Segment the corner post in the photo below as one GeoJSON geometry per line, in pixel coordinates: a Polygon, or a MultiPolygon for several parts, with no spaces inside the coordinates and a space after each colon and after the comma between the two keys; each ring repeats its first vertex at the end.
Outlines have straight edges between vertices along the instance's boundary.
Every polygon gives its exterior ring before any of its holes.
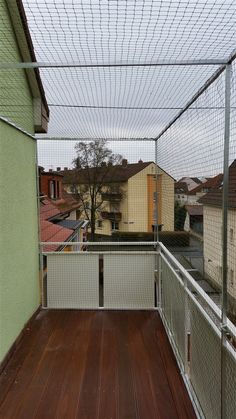
{"type": "Polygon", "coordinates": [[[156,198],[154,204],[155,223],[154,226],[154,241],[157,243],[159,240],[158,221],[158,174],[157,157],[157,153],[158,155],[157,148],[157,140],[155,140],[155,192],[156,198]]]}
{"type": "Polygon", "coordinates": [[[224,153],[223,184],[222,207],[222,306],[221,329],[221,417],[222,419],[226,417],[226,405],[225,407],[226,399],[226,360],[227,328],[227,284],[228,262],[228,200],[229,178],[229,153],[230,131],[230,107],[231,85],[231,74],[232,68],[231,64],[227,64],[225,72],[225,107],[224,130],[224,153]]]}

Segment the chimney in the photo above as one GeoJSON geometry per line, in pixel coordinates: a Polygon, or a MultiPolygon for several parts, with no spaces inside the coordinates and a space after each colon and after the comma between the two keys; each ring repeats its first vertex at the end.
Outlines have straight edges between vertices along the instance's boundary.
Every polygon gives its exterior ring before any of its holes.
{"type": "Polygon", "coordinates": [[[143,162],[141,158],[138,162],[140,164],[144,163],[143,162]]]}
{"type": "Polygon", "coordinates": [[[49,169],[49,172],[53,172],[53,169],[49,169]]]}
{"type": "Polygon", "coordinates": [[[128,162],[127,159],[122,159],[122,167],[125,167],[123,168],[127,167],[128,162]]]}
{"type": "Polygon", "coordinates": [[[61,171],[61,167],[57,167],[57,171],[61,171]]]}
{"type": "Polygon", "coordinates": [[[113,166],[113,165],[112,161],[109,161],[108,164],[109,167],[113,166]]]}
{"type": "Polygon", "coordinates": [[[64,167],[64,171],[68,171],[68,167],[64,167]]]}

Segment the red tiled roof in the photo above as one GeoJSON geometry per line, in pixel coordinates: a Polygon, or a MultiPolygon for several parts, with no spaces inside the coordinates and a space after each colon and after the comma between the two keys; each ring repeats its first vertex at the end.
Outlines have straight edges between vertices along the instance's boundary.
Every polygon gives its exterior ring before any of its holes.
{"type": "Polygon", "coordinates": [[[61,213],[63,213],[73,211],[77,209],[81,206],[81,203],[76,200],[72,195],[73,194],[68,194],[67,192],[63,190],[62,193],[62,198],[55,201],[54,200],[54,204],[58,209],[61,213]]]}
{"type": "MultiPolygon", "coordinates": [[[[229,187],[228,200],[228,204],[229,208],[236,208],[236,161],[235,159],[231,165],[230,164],[229,171],[229,187]]],[[[203,204],[204,205],[211,205],[219,207],[223,206],[222,205],[222,189],[219,184],[218,189],[214,189],[202,197],[198,202],[203,204]]],[[[221,175],[222,177],[223,179],[223,175],[221,175]]]]}
{"type": "Polygon", "coordinates": [[[89,183],[88,178],[92,179],[96,179],[98,182],[103,181],[104,183],[119,182],[124,182],[144,169],[148,166],[154,162],[150,161],[148,162],[141,162],[129,164],[125,166],[121,165],[107,166],[102,166],[97,168],[81,169],[75,169],[63,171],[62,172],[64,176],[63,181],[64,184],[84,184],[89,183]]]}
{"type": "Polygon", "coordinates": [[[45,198],[41,201],[40,206],[40,218],[43,220],[47,220],[55,216],[60,214],[60,210],[55,207],[48,198],[45,198]]]}
{"type": "Polygon", "coordinates": [[[193,189],[187,194],[190,195],[194,195],[199,192],[202,192],[203,189],[214,189],[218,188],[221,184],[223,179],[223,174],[219,174],[214,177],[207,180],[206,182],[199,185],[193,189]]]}
{"type": "MultiPolygon", "coordinates": [[[[40,222],[41,227],[40,231],[41,235],[40,240],[41,238],[41,242],[61,242],[68,241],[69,237],[73,234],[73,231],[69,229],[57,225],[45,220],[41,220],[41,224],[40,222]]],[[[55,245],[47,245],[49,246],[44,246],[43,251],[50,252],[58,250],[61,246],[55,245]]]]}
{"type": "MultiPolygon", "coordinates": [[[[48,198],[44,198],[40,204],[40,224],[41,242],[61,242],[68,241],[69,237],[75,232],[71,230],[53,223],[47,220],[61,214],[61,211],[55,207],[55,206],[48,198]]],[[[48,246],[44,246],[43,250],[52,252],[57,250],[62,246],[54,245],[50,245],[48,246]]]]}

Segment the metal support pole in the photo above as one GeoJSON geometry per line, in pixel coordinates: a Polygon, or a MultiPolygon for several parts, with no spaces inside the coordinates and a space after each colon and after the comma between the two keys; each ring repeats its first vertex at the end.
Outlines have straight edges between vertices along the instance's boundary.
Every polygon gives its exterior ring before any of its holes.
{"type": "Polygon", "coordinates": [[[157,156],[157,149],[158,145],[156,140],[155,142],[155,195],[156,195],[154,203],[154,212],[155,216],[154,231],[154,241],[157,242],[159,241],[158,222],[158,175],[157,156]]]}
{"type": "Polygon", "coordinates": [[[228,196],[229,174],[229,152],[230,130],[230,106],[231,84],[231,64],[226,65],[225,82],[225,117],[224,140],[224,164],[223,185],[222,208],[222,308],[221,341],[221,417],[222,419],[226,417],[226,405],[225,407],[226,399],[226,348],[227,316],[227,283],[228,261],[228,196]]]}
{"type": "Polygon", "coordinates": [[[35,162],[36,178],[36,183],[37,203],[37,207],[38,227],[38,247],[39,267],[39,278],[41,290],[41,305],[45,304],[44,303],[43,298],[43,262],[42,247],[40,243],[41,241],[41,236],[40,215],[40,179],[38,163],[38,148],[37,139],[36,142],[35,162]]]}
{"type": "Polygon", "coordinates": [[[182,61],[175,60],[171,61],[166,60],[162,60],[146,62],[97,62],[83,62],[74,61],[68,62],[69,61],[53,62],[0,62],[0,69],[24,69],[47,68],[91,68],[132,67],[145,67],[174,66],[206,66],[213,65],[211,66],[225,65],[228,63],[228,59],[222,58],[214,58],[216,59],[193,60],[180,60],[182,61]]]}

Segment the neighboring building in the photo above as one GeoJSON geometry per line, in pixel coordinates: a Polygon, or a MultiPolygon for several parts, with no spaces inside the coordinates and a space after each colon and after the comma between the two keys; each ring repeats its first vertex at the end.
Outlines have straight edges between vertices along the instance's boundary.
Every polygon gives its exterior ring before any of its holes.
{"type": "Polygon", "coordinates": [[[190,191],[202,183],[203,183],[207,180],[204,178],[199,179],[198,177],[183,177],[178,181],[181,183],[185,183],[187,186],[188,191],[190,191]]]}
{"type": "MultiPolygon", "coordinates": [[[[101,197],[102,203],[100,211],[97,215],[97,223],[96,234],[111,235],[113,230],[119,230],[125,232],[152,232],[156,223],[155,216],[155,200],[158,199],[158,219],[159,229],[174,231],[174,179],[162,169],[158,167],[157,198],[156,195],[156,182],[155,175],[156,167],[153,162],[141,162],[129,164],[126,159],[123,159],[122,164],[108,167],[104,164],[100,168],[96,168],[96,175],[101,176],[106,173],[103,180],[104,186],[101,192],[101,197]]],[[[80,190],[82,185],[88,184],[88,169],[74,169],[64,171],[63,186],[69,194],[80,190]]],[[[95,168],[90,168],[89,172],[92,178],[95,168]]]]}
{"type": "Polygon", "coordinates": [[[39,169],[39,185],[40,195],[48,197],[51,201],[58,209],[63,216],[65,218],[72,220],[77,220],[80,218],[81,210],[81,203],[74,199],[71,194],[68,194],[63,188],[63,174],[56,171],[43,172],[45,171],[41,166],[39,169]]]}
{"type": "Polygon", "coordinates": [[[222,174],[218,174],[218,175],[212,178],[202,178],[202,183],[198,184],[197,186],[190,190],[188,190],[188,186],[187,183],[179,181],[175,183],[175,201],[177,201],[181,206],[188,205],[199,205],[199,199],[211,190],[216,188],[220,186],[222,182],[223,176],[222,174]]]}
{"type": "MultiPolygon", "coordinates": [[[[87,230],[88,222],[80,219],[81,209],[81,203],[74,199],[71,194],[68,194],[62,187],[63,174],[51,171],[45,173],[44,170],[41,166],[39,169],[39,187],[41,196],[40,203],[41,241],[46,242],[75,241],[73,242],[86,241],[87,235],[87,230]]],[[[44,248],[45,251],[56,251],[64,249],[65,250],[64,246],[49,245],[44,248]]],[[[69,251],[76,250],[80,250],[83,246],[69,246],[65,249],[69,251]]]]}
{"type": "Polygon", "coordinates": [[[49,172],[45,172],[43,167],[39,167],[39,186],[40,194],[42,195],[46,195],[48,198],[53,199],[60,199],[62,195],[62,181],[63,175],[56,171],[54,171],[50,170],[49,172]]]}
{"type": "MultiPolygon", "coordinates": [[[[1,235],[0,258],[1,273],[0,284],[0,361],[1,362],[16,339],[25,324],[39,306],[40,302],[38,277],[39,273],[36,183],[36,142],[31,135],[46,132],[49,116],[49,112],[43,88],[38,70],[1,70],[0,83],[0,189],[4,202],[0,210],[0,227],[1,235]]],[[[21,0],[15,1],[0,0],[0,27],[1,39],[0,62],[28,62],[36,60],[21,0]]]]}
{"type": "MultiPolygon", "coordinates": [[[[205,273],[212,282],[221,289],[222,281],[222,181],[220,186],[214,190],[212,190],[199,200],[203,206],[204,226],[204,267],[205,273]]],[[[229,207],[228,216],[228,282],[229,304],[230,309],[236,316],[236,161],[235,159],[229,168],[229,199],[228,203],[229,207]]]]}
{"type": "Polygon", "coordinates": [[[219,174],[209,179],[205,182],[199,185],[195,188],[188,192],[188,195],[189,203],[191,202],[196,204],[200,204],[199,199],[203,197],[204,195],[212,190],[214,190],[221,186],[223,179],[223,174],[219,174]]]}
{"type": "MultiPolygon", "coordinates": [[[[41,242],[81,242],[86,241],[87,232],[87,228],[88,222],[83,220],[74,220],[67,218],[67,212],[62,212],[56,207],[55,203],[53,203],[47,198],[42,197],[40,201],[40,224],[41,242]]],[[[84,246],[66,246],[54,244],[52,245],[46,245],[43,247],[43,251],[48,252],[65,250],[70,251],[82,250],[84,246]]]]}
{"type": "Polygon", "coordinates": [[[175,202],[178,202],[179,205],[182,206],[189,204],[195,203],[195,198],[192,203],[192,196],[189,200],[189,191],[187,183],[180,181],[176,182],[175,182],[174,188],[175,194],[175,202]]]}
{"type": "Polygon", "coordinates": [[[186,210],[186,217],[184,226],[184,230],[188,232],[202,236],[203,232],[203,209],[202,205],[187,205],[185,206],[186,210]]]}

